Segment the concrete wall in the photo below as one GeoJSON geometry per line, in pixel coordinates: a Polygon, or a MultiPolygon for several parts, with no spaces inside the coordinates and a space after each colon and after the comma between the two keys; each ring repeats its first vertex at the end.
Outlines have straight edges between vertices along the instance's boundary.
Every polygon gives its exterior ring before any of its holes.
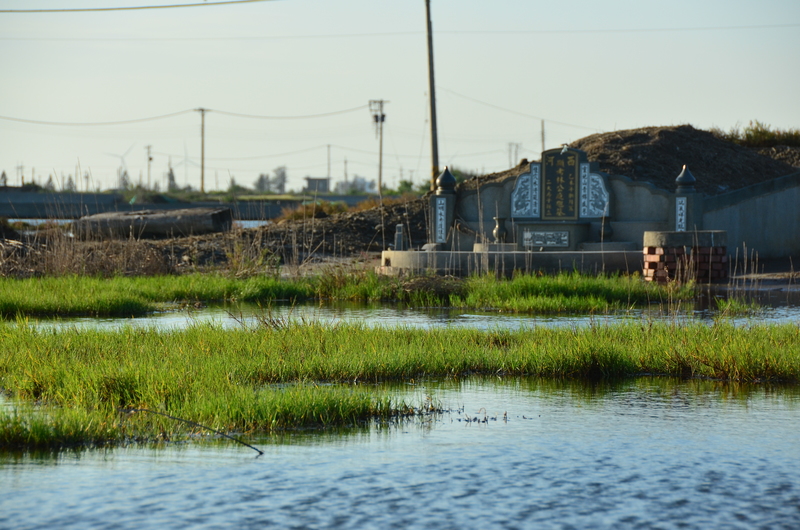
{"type": "Polygon", "coordinates": [[[43,193],[14,191],[0,191],[0,217],[13,218],[73,218],[108,211],[113,211],[119,207],[120,202],[126,205],[121,196],[116,194],[43,193]]]}
{"type": "Polygon", "coordinates": [[[415,251],[383,251],[377,272],[390,275],[417,274],[432,272],[463,276],[494,271],[509,276],[515,271],[542,271],[550,273],[565,271],[577,271],[594,274],[604,271],[611,272],[616,271],[633,272],[642,270],[642,251],[581,252],[501,252],[415,251]]]}
{"type": "Polygon", "coordinates": [[[610,188],[611,201],[610,224],[612,232],[609,240],[613,242],[631,242],[636,244],[640,249],[644,231],[667,231],[673,229],[674,219],[674,201],[673,194],[659,189],[647,182],[635,182],[628,178],[620,176],[608,176],[607,181],[610,188]]]}
{"type": "MultiPolygon", "coordinates": [[[[23,219],[76,219],[86,215],[92,215],[104,212],[154,210],[161,211],[188,208],[230,207],[236,220],[255,220],[270,219],[280,215],[283,208],[296,206],[302,199],[265,201],[236,201],[231,203],[209,202],[181,203],[136,203],[131,205],[118,194],[68,193],[41,193],[12,191],[8,192],[0,191],[0,217],[23,219]]],[[[340,200],[346,197],[353,204],[365,199],[363,196],[337,196],[333,199],[325,196],[325,200],[340,200]]]]}
{"type": "MultiPolygon", "coordinates": [[[[644,231],[667,231],[674,228],[674,199],[673,194],[655,187],[649,183],[636,182],[621,176],[607,176],[610,198],[611,235],[601,230],[600,221],[591,220],[589,232],[591,242],[608,242],[633,243],[640,250],[644,231]]],[[[517,177],[510,177],[502,181],[487,184],[476,190],[459,193],[456,206],[456,221],[452,249],[458,251],[470,251],[474,242],[493,241],[492,232],[495,226],[494,216],[506,218],[506,228],[509,234],[508,242],[513,242],[517,229],[510,217],[511,196],[517,177]]]]}
{"type": "Polygon", "coordinates": [[[456,228],[453,233],[452,250],[472,251],[473,244],[477,242],[493,241],[492,232],[495,226],[494,216],[507,218],[506,227],[511,242],[513,228],[510,219],[510,198],[517,177],[510,177],[502,181],[490,183],[482,186],[477,190],[472,190],[458,193],[455,212],[456,228]]]}
{"type": "Polygon", "coordinates": [[[760,259],[768,259],[800,256],[800,172],[738,190],[731,193],[704,199],[703,230],[727,230],[728,251],[731,255],[738,249],[741,257],[746,246],[748,258],[751,251],[755,251],[760,259]]]}

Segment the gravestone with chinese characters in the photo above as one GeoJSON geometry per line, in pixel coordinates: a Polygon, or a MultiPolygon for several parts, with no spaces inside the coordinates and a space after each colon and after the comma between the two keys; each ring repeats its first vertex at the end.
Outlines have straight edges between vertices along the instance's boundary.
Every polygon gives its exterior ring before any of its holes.
{"type": "Polygon", "coordinates": [[[584,152],[564,147],[543,152],[541,163],[531,163],[529,172],[519,175],[511,194],[510,220],[516,232],[516,240],[519,246],[526,250],[574,250],[582,243],[590,239],[591,225],[609,215],[610,196],[603,176],[593,172],[584,152]]]}
{"type": "MultiPolygon", "coordinates": [[[[694,189],[695,180],[687,168],[676,180],[676,190],[659,189],[647,181],[634,181],[626,176],[601,173],[597,162],[590,162],[585,152],[565,146],[543,152],[539,161],[522,160],[519,165],[475,185],[456,186],[452,176],[447,170],[438,178],[436,191],[430,197],[428,250],[466,252],[605,252],[641,250],[643,234],[647,231],[693,231],[712,228],[703,222],[708,201],[694,189]]],[[[728,207],[728,202],[718,200],[717,209],[728,207]]]]}
{"type": "Polygon", "coordinates": [[[428,240],[429,244],[428,249],[450,249],[455,206],[456,202],[456,194],[455,190],[456,180],[447,167],[436,180],[437,189],[430,199],[430,228],[428,240]]]}

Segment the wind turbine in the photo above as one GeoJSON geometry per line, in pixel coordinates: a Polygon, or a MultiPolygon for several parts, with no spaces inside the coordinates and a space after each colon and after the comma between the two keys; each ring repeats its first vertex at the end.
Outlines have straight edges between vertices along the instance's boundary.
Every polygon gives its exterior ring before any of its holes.
{"type": "Polygon", "coordinates": [[[184,157],[182,161],[176,163],[172,168],[177,168],[183,165],[184,171],[184,186],[187,187],[189,186],[188,177],[188,170],[190,165],[194,167],[200,167],[200,165],[193,161],[188,157],[187,147],[184,141],[184,157]]]}
{"type": "Polygon", "coordinates": [[[121,162],[121,166],[118,169],[118,187],[121,189],[125,189],[130,185],[129,178],[128,169],[126,163],[125,158],[131,151],[135,145],[135,143],[129,147],[129,149],[122,155],[110,153],[106,153],[106,155],[119,158],[121,162]]]}

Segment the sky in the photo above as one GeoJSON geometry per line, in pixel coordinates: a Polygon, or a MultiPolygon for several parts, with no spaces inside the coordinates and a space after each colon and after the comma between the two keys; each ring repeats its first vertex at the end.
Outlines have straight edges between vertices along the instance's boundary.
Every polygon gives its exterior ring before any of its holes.
{"type": "MultiPolygon", "coordinates": [[[[383,184],[394,188],[402,178],[418,184],[430,180],[431,164],[425,0],[287,0],[128,11],[21,13],[12,10],[144,6],[190,3],[200,0],[0,0],[0,166],[13,186],[33,178],[42,185],[51,174],[59,187],[69,175],[79,175],[78,188],[105,189],[116,186],[118,170],[124,163],[133,182],[147,182],[147,146],[151,146],[151,182],[163,186],[170,164],[180,185],[200,186],[201,114],[194,109],[205,108],[205,190],[228,188],[231,181],[251,187],[260,174],[285,165],[290,189],[301,190],[305,177],[378,179],[379,142],[368,103],[384,99],[383,184]]],[[[691,124],[696,127],[729,129],[756,120],[781,129],[800,127],[800,0],[549,1],[525,0],[431,0],[440,164],[484,174],[506,169],[523,158],[537,159],[542,149],[542,122],[547,150],[595,133],[649,126],[691,124]]]]}

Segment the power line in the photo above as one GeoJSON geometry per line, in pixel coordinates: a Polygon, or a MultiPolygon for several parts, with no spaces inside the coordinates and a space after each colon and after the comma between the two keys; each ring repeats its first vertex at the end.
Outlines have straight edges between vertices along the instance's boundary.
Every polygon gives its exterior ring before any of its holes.
{"type": "MultiPolygon", "coordinates": [[[[158,42],[203,41],[243,41],[355,38],[410,36],[418,36],[424,33],[419,31],[402,31],[400,32],[382,32],[339,34],[280,35],[268,36],[199,37],[7,37],[0,37],[0,40],[27,41],[148,41],[158,42]]],[[[693,27],[652,28],[585,29],[527,30],[443,30],[437,31],[437,35],[520,35],[585,34],[644,33],[684,32],[746,30],[767,29],[783,29],[800,27],[800,23],[782,24],[693,27]]],[[[153,7],[190,7],[196,5],[215,5],[238,2],[219,2],[215,4],[199,4],[153,7]]],[[[0,10],[0,13],[9,12],[26,12],[24,11],[0,10]]],[[[107,8],[107,10],[122,9],[126,8],[107,8]]],[[[267,0],[243,0],[247,1],[269,1],[267,0]]],[[[148,9],[144,7],[127,9],[148,9]]],[[[100,10],[100,8],[90,10],[100,10]]]]}
{"type": "Polygon", "coordinates": [[[242,114],[212,109],[207,109],[208,111],[230,116],[246,118],[263,119],[277,120],[286,119],[303,119],[324,117],[336,115],[353,112],[367,108],[369,105],[362,105],[360,106],[343,110],[310,115],[286,116],[270,116],[256,115],[242,114]]]}
{"type": "MultiPolygon", "coordinates": [[[[198,109],[189,109],[173,113],[157,116],[137,119],[107,122],[53,122],[27,119],[3,116],[0,116],[0,120],[4,120],[41,125],[58,126],[107,126],[120,125],[157,120],[180,115],[196,111],[198,109]]],[[[267,116],[243,114],[211,109],[203,109],[207,112],[213,112],[234,117],[277,120],[286,119],[304,119],[326,117],[352,112],[365,109],[367,105],[366,105],[343,110],[317,114],[308,115],[286,116],[267,116]]]]}
{"type": "Polygon", "coordinates": [[[212,37],[0,37],[0,40],[31,41],[116,41],[122,42],[127,41],[159,42],[206,41],[250,41],[283,40],[322,39],[351,38],[386,37],[405,36],[418,36],[423,32],[413,31],[404,32],[367,33],[349,34],[290,35],[256,36],[212,37]]]}
{"type": "MultiPolygon", "coordinates": [[[[325,144],[312,147],[288,152],[265,155],[242,157],[208,157],[205,159],[212,161],[241,161],[265,159],[298,154],[318,150],[327,146],[325,144]]],[[[171,157],[173,156],[178,157],[182,155],[160,152],[155,152],[154,154],[171,157]]],[[[190,159],[195,159],[198,157],[187,157],[190,159]]]]}
{"type": "Polygon", "coordinates": [[[436,87],[454,95],[473,102],[499,110],[529,118],[541,121],[543,120],[548,122],[562,125],[572,127],[601,132],[603,131],[600,129],[553,120],[520,112],[515,110],[502,107],[476,99],[443,87],[436,87]]]}
{"type": "Polygon", "coordinates": [[[0,10],[0,13],[45,13],[68,12],[88,12],[111,11],[124,11],[139,10],[162,9],[193,7],[210,6],[262,2],[272,0],[226,0],[228,1],[209,2],[186,4],[156,5],[142,6],[112,7],[80,8],[37,9],[7,10],[0,10]]]}
{"type": "Polygon", "coordinates": [[[176,116],[188,113],[193,111],[191,108],[173,113],[157,116],[137,119],[107,122],[81,122],[77,123],[71,122],[54,122],[34,120],[4,116],[0,116],[0,120],[4,120],[41,125],[60,126],[98,126],[121,125],[142,122],[157,120],[176,116]]]}
{"type": "Polygon", "coordinates": [[[462,30],[438,31],[437,34],[471,34],[502,35],[525,34],[543,34],[606,33],[641,33],[674,32],[713,31],[739,30],[746,29],[773,29],[799,27],[800,23],[783,24],[748,25],[726,26],[686,27],[654,28],[634,28],[600,29],[567,29],[545,30],[462,30]]]}

